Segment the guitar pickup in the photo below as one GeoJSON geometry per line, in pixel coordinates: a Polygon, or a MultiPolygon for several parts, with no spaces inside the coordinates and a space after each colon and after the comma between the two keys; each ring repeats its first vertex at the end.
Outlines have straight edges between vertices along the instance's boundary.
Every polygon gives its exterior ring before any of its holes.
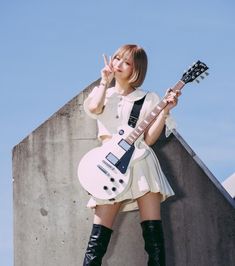
{"type": "Polygon", "coordinates": [[[114,154],[110,152],[106,157],[106,158],[111,164],[115,166],[118,162],[119,160],[114,154]]]}
{"type": "Polygon", "coordinates": [[[118,144],[120,147],[126,151],[128,151],[131,147],[131,146],[126,140],[122,139],[118,144]]]}

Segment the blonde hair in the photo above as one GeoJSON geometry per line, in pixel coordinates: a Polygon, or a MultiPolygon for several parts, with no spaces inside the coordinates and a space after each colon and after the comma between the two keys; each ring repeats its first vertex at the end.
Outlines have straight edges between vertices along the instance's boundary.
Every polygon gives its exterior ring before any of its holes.
{"type": "Polygon", "coordinates": [[[116,51],[112,57],[112,59],[114,59],[118,56],[122,57],[126,54],[130,55],[132,57],[133,63],[133,71],[130,77],[129,82],[130,86],[134,87],[135,88],[140,87],[144,81],[146,75],[147,69],[147,64],[148,62],[147,55],[143,48],[137,45],[133,44],[128,44],[121,47],[116,51]]]}

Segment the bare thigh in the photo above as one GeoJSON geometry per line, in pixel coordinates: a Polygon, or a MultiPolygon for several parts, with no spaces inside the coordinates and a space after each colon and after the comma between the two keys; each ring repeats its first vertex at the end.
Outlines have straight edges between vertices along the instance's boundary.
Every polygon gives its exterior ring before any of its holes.
{"type": "Polygon", "coordinates": [[[162,197],[160,193],[156,193],[150,192],[137,199],[138,206],[139,206],[141,221],[148,220],[160,220],[161,218],[160,209],[161,199],[162,197]]]}
{"type": "Polygon", "coordinates": [[[100,224],[105,226],[109,228],[112,228],[113,224],[118,213],[121,205],[121,203],[116,203],[112,205],[107,204],[105,205],[97,205],[95,209],[94,220],[94,224],[100,224]]]}

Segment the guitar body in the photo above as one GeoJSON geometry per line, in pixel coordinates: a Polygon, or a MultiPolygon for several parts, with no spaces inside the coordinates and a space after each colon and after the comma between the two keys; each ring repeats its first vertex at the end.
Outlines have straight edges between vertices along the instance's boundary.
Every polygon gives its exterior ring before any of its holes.
{"type": "Polygon", "coordinates": [[[96,198],[106,200],[117,199],[123,195],[129,187],[131,182],[130,173],[130,167],[138,160],[145,157],[148,152],[145,148],[141,149],[138,146],[139,141],[137,141],[132,145],[125,141],[125,138],[133,128],[127,126],[119,129],[119,133],[114,135],[110,140],[106,142],[101,146],[91,150],[83,156],[78,166],[78,177],[81,184],[86,191],[96,198]]]}

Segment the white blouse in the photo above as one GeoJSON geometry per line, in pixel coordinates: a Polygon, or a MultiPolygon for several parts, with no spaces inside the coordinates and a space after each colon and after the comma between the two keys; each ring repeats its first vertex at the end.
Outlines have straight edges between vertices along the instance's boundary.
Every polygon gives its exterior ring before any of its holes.
{"type": "MultiPolygon", "coordinates": [[[[144,119],[160,101],[160,97],[156,93],[152,92],[146,92],[138,88],[130,94],[123,96],[119,94],[115,87],[107,88],[106,95],[104,105],[104,109],[102,113],[98,114],[91,113],[88,108],[89,103],[92,97],[99,88],[100,87],[95,87],[84,102],[84,109],[87,114],[93,119],[97,119],[98,133],[98,139],[104,135],[112,135],[116,133],[118,128],[122,125],[127,125],[132,108],[135,101],[140,99],[147,95],[144,102],[136,125],[144,119]]],[[[168,137],[176,125],[174,121],[170,115],[168,115],[165,122],[166,128],[165,136],[168,137]]]]}

